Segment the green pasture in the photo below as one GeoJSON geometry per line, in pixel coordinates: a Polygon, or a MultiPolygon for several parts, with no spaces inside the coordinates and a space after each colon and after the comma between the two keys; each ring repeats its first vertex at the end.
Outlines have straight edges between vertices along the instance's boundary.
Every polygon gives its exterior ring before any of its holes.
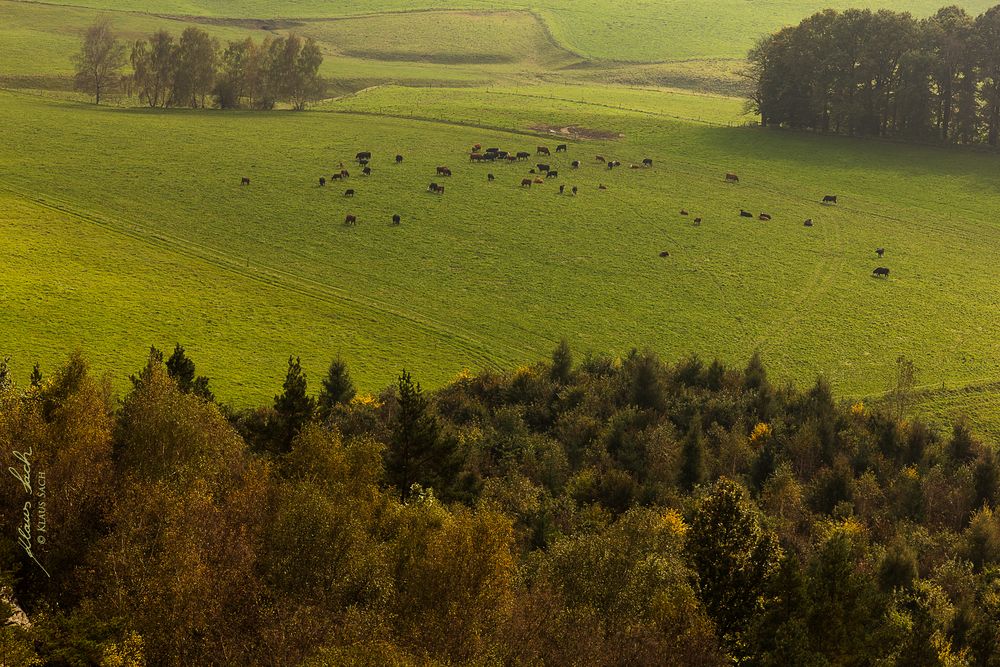
{"type": "MultiPolygon", "coordinates": [[[[0,193],[5,198],[0,276],[5,353],[12,354],[22,377],[36,358],[49,367],[77,345],[92,352],[107,370],[139,365],[146,346],[185,342],[225,399],[240,403],[265,401],[278,388],[288,354],[301,354],[314,380],[335,353],[347,358],[363,389],[377,390],[404,364],[428,385],[441,384],[463,368],[506,367],[546,356],[561,335],[579,352],[650,346],[669,358],[691,352],[739,363],[760,348],[776,376],[807,383],[822,372],[846,395],[882,392],[898,354],[915,359],[923,386],[956,388],[997,379],[1000,308],[995,289],[1000,173],[995,155],[735,128],[670,119],[670,94],[654,113],[559,101],[559,87],[534,96],[485,90],[380,88],[345,99],[330,111],[255,113],[107,109],[0,92],[0,147],[0,193]],[[570,151],[546,159],[562,176],[530,189],[519,187],[528,165],[470,165],[466,151],[474,141],[519,151],[568,142],[570,151]],[[540,126],[621,134],[618,139],[578,140],[540,135],[540,126]],[[350,159],[361,149],[375,152],[372,177],[360,177],[350,159]],[[342,160],[353,173],[347,185],[317,186],[342,160]],[[622,160],[625,168],[609,172],[593,158],[598,154],[622,160]],[[739,208],[772,214],[772,222],[740,219],[739,208]],[[880,263],[892,269],[889,281],[870,277],[880,263]],[[818,204],[826,192],[842,197],[837,208],[818,204]],[[558,195],[558,184],[579,186],[579,196],[558,195]],[[443,197],[425,191],[432,180],[446,184],[443,197]],[[409,110],[428,120],[379,116],[409,110]],[[654,160],[653,169],[628,169],[646,156],[654,160]],[[452,178],[434,176],[438,164],[454,169],[452,178]],[[741,175],[738,186],[722,181],[727,170],[741,175]],[[347,212],[360,218],[354,228],[342,224],[347,212]],[[878,245],[888,248],[884,261],[873,256],[878,245]],[[393,213],[404,216],[399,228],[389,224],[393,213]]],[[[723,118],[727,104],[708,97],[704,107],[723,118]]],[[[653,91],[630,102],[653,107],[653,91]]],[[[597,89],[582,96],[604,99],[597,89]]]]}
{"type": "MultiPolygon", "coordinates": [[[[919,16],[929,15],[949,2],[942,0],[763,0],[755,2],[744,0],[636,0],[624,3],[619,0],[512,0],[501,5],[503,10],[522,9],[531,10],[541,17],[550,33],[567,48],[587,58],[646,62],[651,61],[714,58],[741,58],[757,37],[786,25],[796,23],[807,15],[828,7],[841,9],[858,6],[910,11],[919,16]]],[[[347,3],[327,0],[133,0],[54,0],[53,4],[80,5],[104,10],[203,16],[218,18],[276,18],[311,19],[430,9],[493,10],[499,7],[491,0],[451,0],[445,4],[428,0],[357,0],[347,3]]],[[[972,12],[979,12],[995,4],[992,0],[966,0],[960,4],[972,12]]],[[[502,34],[496,37],[498,42],[510,37],[502,34]]]]}

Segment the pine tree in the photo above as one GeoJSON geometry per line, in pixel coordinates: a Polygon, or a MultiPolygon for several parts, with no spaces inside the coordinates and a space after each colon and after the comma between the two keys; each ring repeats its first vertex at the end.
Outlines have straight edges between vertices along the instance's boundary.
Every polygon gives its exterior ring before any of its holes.
{"type": "Polygon", "coordinates": [[[214,396],[208,386],[209,378],[202,376],[196,376],[196,368],[194,362],[187,356],[183,347],[177,342],[174,351],[166,363],[167,374],[177,382],[179,389],[184,393],[191,393],[210,401],[214,400],[214,396]]]}
{"type": "Polygon", "coordinates": [[[291,443],[303,426],[311,420],[315,409],[315,403],[312,397],[308,397],[306,376],[301,367],[300,358],[290,356],[288,360],[288,369],[283,386],[283,393],[274,397],[274,416],[272,426],[272,444],[279,453],[287,453],[291,448],[291,443]]]}
{"type": "Polygon", "coordinates": [[[346,363],[338,357],[331,362],[327,375],[322,381],[322,388],[318,399],[319,415],[324,421],[329,415],[334,406],[347,404],[354,398],[356,391],[346,363]]]}
{"type": "Polygon", "coordinates": [[[413,484],[420,484],[423,488],[436,487],[439,493],[448,481],[454,467],[452,442],[441,435],[441,427],[436,416],[432,411],[419,383],[414,384],[411,375],[404,369],[397,381],[398,404],[391,428],[390,446],[387,451],[387,472],[389,479],[405,497],[413,484]]]}
{"type": "Polygon", "coordinates": [[[690,490],[705,481],[706,474],[705,467],[705,446],[700,414],[695,414],[691,421],[689,430],[683,444],[682,455],[682,464],[680,472],[680,484],[684,490],[690,490]]]}
{"type": "Polygon", "coordinates": [[[557,382],[564,384],[568,382],[571,376],[573,362],[572,355],[568,342],[566,338],[562,338],[552,354],[552,364],[550,372],[551,379],[557,382]]]}
{"type": "Polygon", "coordinates": [[[37,361],[33,367],[32,372],[30,376],[30,386],[33,388],[40,388],[42,383],[43,377],[41,372],[39,363],[37,361]]]}

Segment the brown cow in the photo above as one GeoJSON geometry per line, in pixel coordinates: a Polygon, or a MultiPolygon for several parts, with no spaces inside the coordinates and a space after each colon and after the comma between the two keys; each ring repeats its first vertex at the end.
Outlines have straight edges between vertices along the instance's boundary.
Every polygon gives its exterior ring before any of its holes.
{"type": "Polygon", "coordinates": [[[355,194],[355,190],[353,189],[347,189],[344,194],[345,197],[353,197],[355,194]]]}
{"type": "Polygon", "coordinates": [[[550,151],[547,147],[543,146],[538,146],[536,152],[536,154],[550,155],[550,151]]]}
{"type": "Polygon", "coordinates": [[[607,190],[607,188],[605,185],[601,184],[598,187],[599,190],[607,190]]]}
{"type": "Polygon", "coordinates": [[[521,187],[531,187],[532,183],[533,182],[531,178],[523,178],[521,182],[521,187]]]}
{"type": "Polygon", "coordinates": [[[242,177],[241,180],[241,186],[246,186],[250,185],[250,179],[247,177],[242,177]]]}
{"type": "Polygon", "coordinates": [[[446,176],[451,176],[451,171],[448,167],[444,166],[438,166],[436,169],[436,174],[446,176]]]}
{"type": "Polygon", "coordinates": [[[340,172],[341,177],[345,179],[350,177],[349,171],[345,169],[340,172]]]}
{"type": "Polygon", "coordinates": [[[680,215],[683,216],[687,216],[689,215],[688,211],[687,211],[683,209],[680,211],[680,215]]]}
{"type": "Polygon", "coordinates": [[[345,219],[345,225],[355,225],[357,221],[357,220],[356,216],[352,214],[348,214],[345,219]]]}
{"type": "Polygon", "coordinates": [[[759,217],[759,220],[764,221],[769,221],[772,219],[771,215],[762,212],[759,217]]]}
{"type": "Polygon", "coordinates": [[[739,178],[736,174],[732,173],[726,173],[725,178],[726,182],[737,183],[739,182],[739,178]]]}
{"type": "Polygon", "coordinates": [[[604,156],[598,155],[596,157],[596,161],[603,163],[606,162],[606,158],[604,156]]]}
{"type": "Polygon", "coordinates": [[[536,177],[533,182],[536,184],[542,184],[544,183],[544,179],[536,177]]]}

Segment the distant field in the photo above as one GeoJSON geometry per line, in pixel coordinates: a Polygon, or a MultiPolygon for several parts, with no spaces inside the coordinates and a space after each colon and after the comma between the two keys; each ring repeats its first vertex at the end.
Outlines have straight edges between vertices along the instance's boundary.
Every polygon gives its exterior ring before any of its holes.
{"type": "MultiPolygon", "coordinates": [[[[859,6],[909,11],[917,15],[928,15],[950,3],[945,0],[762,0],[754,2],[743,0],[645,0],[623,3],[619,0],[512,0],[501,5],[503,9],[531,9],[542,17],[557,40],[572,50],[588,58],[637,61],[649,61],[718,58],[742,58],[757,37],[788,24],[796,23],[807,15],[828,7],[843,8],[859,6]]],[[[498,9],[495,0],[450,0],[445,4],[428,0],[358,0],[348,3],[325,0],[127,0],[56,0],[53,4],[80,5],[118,11],[124,10],[219,17],[290,18],[330,17],[420,9],[498,9]]],[[[994,4],[994,0],[966,0],[959,3],[971,12],[980,12],[994,4]]]]}
{"type": "Polygon", "coordinates": [[[566,89],[522,91],[377,89],[334,104],[339,113],[269,114],[99,109],[0,92],[0,125],[18,129],[0,134],[0,184],[7,210],[0,267],[6,353],[12,353],[23,375],[36,358],[50,365],[77,344],[108,360],[127,354],[137,364],[149,343],[167,347],[179,339],[203,357],[223,396],[240,403],[266,400],[277,388],[287,354],[301,354],[314,378],[333,354],[343,353],[367,390],[390,383],[389,368],[406,364],[431,386],[444,381],[464,367],[508,366],[544,356],[564,334],[576,350],[619,350],[648,345],[670,357],[693,351],[739,363],[759,347],[776,375],[805,382],[824,371],[842,393],[882,392],[896,355],[907,354],[921,369],[921,384],[954,386],[994,379],[1000,352],[995,332],[1000,313],[994,282],[1000,225],[991,214],[1000,204],[1000,175],[997,156],[724,127],[674,120],[696,108],[721,121],[729,115],[724,99],[664,94],[655,114],[652,92],[628,100],[639,112],[613,108],[600,88],[577,92],[591,103],[557,101],[566,89]],[[625,135],[617,140],[572,141],[569,153],[548,159],[563,176],[528,190],[518,186],[528,167],[468,165],[465,152],[474,140],[520,150],[558,142],[524,133],[564,127],[625,135]],[[357,196],[346,200],[342,186],[317,187],[316,179],[362,148],[376,152],[373,177],[350,179],[357,196]],[[634,163],[651,156],[654,169],[607,171],[593,160],[597,153],[634,163]],[[888,247],[889,281],[872,279],[875,246],[888,247]],[[772,213],[771,223],[741,220],[739,207],[772,213]],[[356,114],[373,112],[443,119],[436,123],[356,114]],[[830,191],[842,196],[840,207],[822,207],[817,200],[830,191]],[[581,187],[578,197],[557,195],[558,182],[581,187]],[[706,219],[699,228],[677,213],[682,207],[706,219]],[[444,197],[425,192],[432,179],[447,184],[444,197]],[[452,165],[455,177],[435,178],[435,165],[452,165]],[[722,182],[729,169],[742,175],[737,187],[722,182]],[[342,226],[348,211],[361,219],[357,227],[342,226]],[[397,151],[408,157],[402,166],[388,163],[397,151]],[[396,211],[405,219],[399,228],[387,224],[396,211]],[[237,185],[242,174],[254,179],[249,189],[237,185]]]}

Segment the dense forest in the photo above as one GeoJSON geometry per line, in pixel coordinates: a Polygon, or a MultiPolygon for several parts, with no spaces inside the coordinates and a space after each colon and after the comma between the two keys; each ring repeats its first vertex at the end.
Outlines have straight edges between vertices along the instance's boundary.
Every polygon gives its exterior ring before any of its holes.
{"type": "Polygon", "coordinates": [[[761,40],[749,55],[748,75],[752,85],[751,109],[760,115],[762,124],[845,134],[997,146],[1000,135],[1000,5],[975,18],[956,6],[949,6],[923,21],[895,11],[848,10],[843,12],[827,10],[761,40]]]}
{"type": "Polygon", "coordinates": [[[904,358],[880,406],[838,402],[822,377],[805,390],[771,382],[758,355],[740,370],[690,357],[668,364],[649,351],[577,359],[563,342],[548,361],[506,372],[462,373],[442,389],[426,393],[407,371],[378,395],[359,394],[339,358],[312,393],[298,359],[290,359],[285,383],[270,405],[237,411],[220,404],[181,346],[167,358],[155,349],[120,399],[78,353],[52,373],[36,369],[28,386],[17,386],[0,364],[0,442],[11,473],[0,487],[0,554],[6,599],[28,614],[0,630],[3,664],[91,665],[488,665],[1000,665],[1000,468],[993,444],[980,441],[963,420],[941,434],[909,414],[914,368],[904,358]]]}

